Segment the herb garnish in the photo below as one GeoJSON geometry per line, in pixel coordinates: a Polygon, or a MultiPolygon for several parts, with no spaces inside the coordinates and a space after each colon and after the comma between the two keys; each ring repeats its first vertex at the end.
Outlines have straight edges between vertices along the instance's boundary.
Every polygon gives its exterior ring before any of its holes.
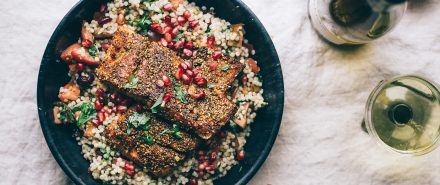
{"type": "Polygon", "coordinates": [[[75,107],[74,107],[71,109],[66,106],[64,106],[62,110],[60,112],[60,118],[63,120],[69,120],[73,123],[77,125],[79,127],[83,127],[85,123],[91,119],[95,118],[97,115],[94,105],[91,104],[93,103],[84,103],[80,105],[75,107]],[[78,119],[75,119],[74,113],[78,111],[80,111],[80,115],[79,115],[78,119]]]}
{"type": "Polygon", "coordinates": [[[145,17],[135,19],[133,22],[133,25],[138,27],[142,29],[140,30],[144,32],[148,31],[149,27],[149,25],[153,23],[153,22],[149,16],[143,16],[145,17]]]}
{"type": "Polygon", "coordinates": [[[98,50],[95,45],[94,43],[92,46],[91,44],[91,46],[88,50],[89,54],[94,57],[97,55],[98,50]]]}
{"type": "Polygon", "coordinates": [[[150,108],[152,113],[157,113],[159,108],[161,107],[160,105],[162,104],[163,98],[165,94],[163,92],[158,98],[151,108],[150,108]]]}
{"type": "Polygon", "coordinates": [[[137,77],[133,74],[129,76],[129,82],[124,85],[123,88],[128,89],[132,89],[136,88],[138,84],[139,78],[137,77]]]}
{"type": "Polygon", "coordinates": [[[183,37],[182,31],[179,30],[177,35],[176,36],[173,40],[175,42],[179,41],[180,39],[181,41],[182,35],[183,37]]]}
{"type": "Polygon", "coordinates": [[[222,71],[228,71],[230,68],[230,66],[228,65],[223,65],[221,68],[222,71]]]}
{"type": "Polygon", "coordinates": [[[181,139],[182,136],[181,135],[180,129],[178,125],[174,124],[173,123],[173,128],[172,130],[166,129],[161,132],[160,131],[160,135],[167,134],[173,135],[175,138],[180,139],[181,139]]]}
{"type": "Polygon", "coordinates": [[[139,139],[143,142],[148,145],[152,145],[154,142],[155,141],[153,137],[147,134],[146,136],[141,136],[139,139]]]}
{"type": "Polygon", "coordinates": [[[174,85],[174,88],[176,92],[176,98],[183,103],[186,104],[188,103],[185,97],[186,95],[187,94],[183,92],[180,87],[181,87],[181,84],[179,82],[178,83],[174,77],[171,77],[171,80],[174,85]]]}
{"type": "Polygon", "coordinates": [[[134,113],[130,115],[128,119],[127,130],[127,134],[129,134],[131,133],[131,129],[132,127],[137,128],[141,128],[146,131],[147,130],[149,125],[148,124],[151,119],[152,118],[146,115],[147,114],[143,114],[136,112],[134,112],[134,113]]]}

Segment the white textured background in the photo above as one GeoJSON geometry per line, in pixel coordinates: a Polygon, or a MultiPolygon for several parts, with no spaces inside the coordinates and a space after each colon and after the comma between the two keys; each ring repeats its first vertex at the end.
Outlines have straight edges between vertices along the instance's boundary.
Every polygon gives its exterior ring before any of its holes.
{"type": "MultiPolygon", "coordinates": [[[[342,184],[346,185],[359,184],[398,184],[411,185],[440,184],[440,149],[424,156],[416,157],[401,156],[387,151],[376,145],[368,135],[362,132],[360,126],[365,102],[370,91],[380,80],[399,74],[413,73],[422,74],[440,83],[440,0],[410,0],[410,6],[403,20],[396,30],[384,38],[373,43],[356,49],[336,49],[321,41],[313,31],[307,18],[307,0],[244,0],[265,25],[274,42],[281,60],[284,74],[286,92],[284,117],[280,133],[269,158],[250,184],[342,184]]],[[[0,6],[0,184],[66,184],[70,182],[51,155],[45,142],[38,121],[36,106],[36,84],[39,65],[48,40],[59,21],[77,1],[73,0],[1,0],[0,6]]]]}

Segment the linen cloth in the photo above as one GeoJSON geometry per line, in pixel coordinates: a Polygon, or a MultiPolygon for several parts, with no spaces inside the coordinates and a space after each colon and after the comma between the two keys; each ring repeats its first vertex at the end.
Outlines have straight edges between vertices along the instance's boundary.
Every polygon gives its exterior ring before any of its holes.
{"type": "MultiPolygon", "coordinates": [[[[400,74],[416,73],[440,82],[440,22],[440,0],[409,0],[409,8],[402,21],[393,32],[370,44],[352,49],[336,48],[319,39],[308,21],[307,0],[244,0],[264,24],[273,40],[281,60],[285,83],[286,94],[283,121],[279,135],[269,157],[250,184],[260,185],[271,184],[275,185],[292,184],[339,184],[346,185],[359,184],[363,185],[378,184],[430,185],[440,184],[440,176],[437,171],[440,167],[439,150],[420,157],[403,156],[387,151],[361,130],[360,124],[363,117],[365,103],[370,92],[379,81],[400,74]]],[[[36,97],[36,84],[39,65],[48,40],[60,20],[77,1],[73,0],[41,0],[37,1],[25,0],[2,0],[0,4],[0,106],[2,110],[0,117],[0,184],[68,184],[72,183],[58,165],[52,156],[43,137],[37,114],[36,97]]]]}

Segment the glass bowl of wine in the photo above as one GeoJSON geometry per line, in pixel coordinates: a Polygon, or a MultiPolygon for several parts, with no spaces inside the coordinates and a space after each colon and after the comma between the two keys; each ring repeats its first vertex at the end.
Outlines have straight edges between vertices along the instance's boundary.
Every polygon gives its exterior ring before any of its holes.
{"type": "Polygon", "coordinates": [[[388,80],[380,82],[378,86],[373,91],[368,99],[365,112],[365,122],[368,133],[380,144],[393,151],[404,154],[417,155],[423,155],[433,150],[438,146],[440,134],[440,92],[437,84],[425,78],[415,75],[406,75],[402,76],[398,76],[388,80]]]}

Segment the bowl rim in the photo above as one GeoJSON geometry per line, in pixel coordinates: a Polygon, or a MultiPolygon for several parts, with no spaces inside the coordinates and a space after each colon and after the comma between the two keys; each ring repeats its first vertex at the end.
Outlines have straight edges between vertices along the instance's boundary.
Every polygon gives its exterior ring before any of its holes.
{"type": "MultiPolygon", "coordinates": [[[[40,124],[46,142],[52,154],[59,165],[68,177],[76,184],[86,184],[82,180],[71,168],[60,153],[53,137],[49,133],[49,123],[46,116],[44,108],[47,107],[43,100],[45,96],[44,91],[43,82],[46,77],[45,72],[45,66],[50,64],[50,59],[51,49],[55,47],[55,43],[58,38],[57,36],[62,31],[63,25],[65,25],[71,14],[78,10],[82,6],[84,6],[87,0],[80,0],[70,9],[58,24],[51,36],[44,52],[39,69],[37,84],[37,106],[40,124]]],[[[257,17],[250,9],[247,5],[240,0],[229,0],[236,6],[242,8],[245,15],[246,14],[253,19],[253,23],[260,29],[262,33],[261,37],[268,43],[269,53],[272,53],[274,60],[271,61],[279,65],[276,67],[279,68],[279,75],[281,79],[278,83],[281,87],[280,92],[280,97],[276,103],[281,106],[277,116],[278,117],[274,122],[275,124],[261,153],[247,172],[238,180],[236,184],[247,184],[255,175],[261,167],[267,158],[276,140],[282,121],[284,106],[284,83],[280,60],[272,40],[264,26],[257,17]]]]}

